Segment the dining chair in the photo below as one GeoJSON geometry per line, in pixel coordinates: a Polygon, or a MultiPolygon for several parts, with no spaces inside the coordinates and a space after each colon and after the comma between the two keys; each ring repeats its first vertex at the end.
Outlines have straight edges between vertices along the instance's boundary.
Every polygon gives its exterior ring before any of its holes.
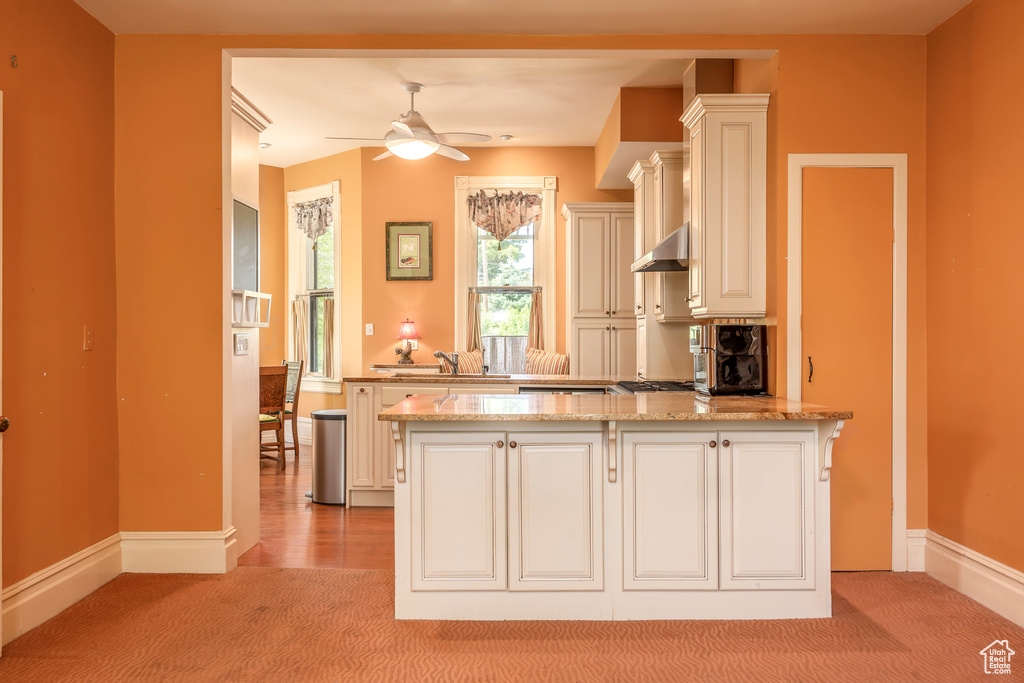
{"type": "Polygon", "coordinates": [[[278,461],[280,470],[285,469],[285,451],[284,424],[286,404],[288,366],[276,366],[260,367],[260,386],[259,393],[260,405],[259,418],[261,442],[260,447],[260,457],[278,461]],[[277,436],[274,442],[262,443],[262,432],[273,430],[277,436]],[[276,450],[277,456],[271,455],[276,450]]]}
{"type": "Polygon", "coordinates": [[[290,361],[282,360],[282,365],[288,368],[287,378],[286,401],[290,406],[285,412],[284,419],[291,422],[293,439],[292,446],[286,446],[284,450],[294,450],[295,465],[298,466],[299,444],[297,424],[298,407],[301,383],[304,366],[304,361],[290,361]]]}

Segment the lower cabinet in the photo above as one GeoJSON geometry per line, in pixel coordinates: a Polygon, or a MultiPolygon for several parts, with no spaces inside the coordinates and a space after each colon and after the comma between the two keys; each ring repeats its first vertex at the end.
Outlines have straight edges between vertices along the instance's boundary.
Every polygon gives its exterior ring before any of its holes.
{"type": "Polygon", "coordinates": [[[410,518],[411,528],[411,587],[413,591],[507,590],[512,591],[599,591],[604,589],[603,560],[604,549],[602,465],[603,446],[601,433],[547,433],[482,431],[412,433],[409,443],[410,518]]]}

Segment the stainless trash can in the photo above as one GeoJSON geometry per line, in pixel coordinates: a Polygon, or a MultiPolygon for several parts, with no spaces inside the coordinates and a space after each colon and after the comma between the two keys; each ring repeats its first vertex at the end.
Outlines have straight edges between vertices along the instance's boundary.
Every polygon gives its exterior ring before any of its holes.
{"type": "Polygon", "coordinates": [[[331,409],[311,411],[312,429],[312,499],[314,503],[341,505],[345,503],[345,453],[347,414],[346,409],[331,409]]]}

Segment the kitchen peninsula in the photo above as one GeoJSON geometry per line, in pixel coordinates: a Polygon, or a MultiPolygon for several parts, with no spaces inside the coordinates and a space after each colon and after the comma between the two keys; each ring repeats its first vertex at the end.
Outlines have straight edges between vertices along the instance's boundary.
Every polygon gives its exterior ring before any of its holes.
{"type": "Polygon", "coordinates": [[[410,396],[377,415],[395,443],[396,618],[405,619],[726,619],[830,617],[829,477],[832,445],[851,413],[774,398],[707,398],[692,394],[650,395],[448,394],[410,396]]]}

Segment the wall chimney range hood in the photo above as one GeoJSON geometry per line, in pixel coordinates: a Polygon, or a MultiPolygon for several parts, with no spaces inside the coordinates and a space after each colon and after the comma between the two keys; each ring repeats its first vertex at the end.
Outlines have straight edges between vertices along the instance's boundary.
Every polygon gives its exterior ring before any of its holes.
{"type": "Polygon", "coordinates": [[[689,247],[689,223],[687,222],[670,234],[650,251],[631,264],[631,272],[635,273],[677,271],[688,271],[689,247]]]}

